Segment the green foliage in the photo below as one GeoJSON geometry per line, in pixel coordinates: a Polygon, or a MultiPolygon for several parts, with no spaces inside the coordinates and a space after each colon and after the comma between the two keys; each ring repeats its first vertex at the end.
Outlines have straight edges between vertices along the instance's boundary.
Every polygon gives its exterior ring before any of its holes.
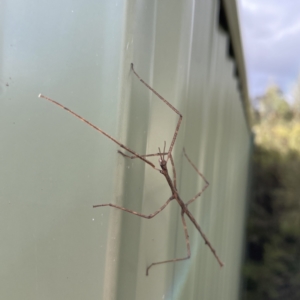
{"type": "Polygon", "coordinates": [[[252,197],[249,209],[249,215],[247,231],[247,258],[244,268],[245,283],[244,298],[248,300],[285,299],[293,300],[300,299],[300,183],[300,121],[284,100],[279,90],[273,87],[261,99],[262,103],[256,113],[258,119],[254,129],[256,135],[253,156],[253,170],[252,197]]]}
{"type": "Polygon", "coordinates": [[[253,130],[255,134],[255,140],[256,144],[266,149],[271,150],[275,150],[282,154],[286,154],[290,151],[300,152],[300,123],[298,119],[294,118],[288,121],[280,118],[274,120],[268,121],[264,120],[254,126],[253,130]]]}
{"type": "Polygon", "coordinates": [[[279,89],[275,86],[271,86],[267,90],[265,95],[259,99],[260,101],[258,110],[253,113],[254,117],[254,122],[253,130],[255,134],[255,144],[269,150],[275,150],[282,154],[286,154],[291,151],[294,151],[300,153],[300,115],[296,112],[294,107],[291,108],[284,99],[279,89]]]}
{"type": "Polygon", "coordinates": [[[264,96],[260,98],[259,107],[259,113],[262,118],[263,119],[269,121],[281,119],[290,119],[291,117],[291,110],[289,106],[283,97],[283,96],[280,90],[277,86],[273,85],[271,85],[267,90],[264,96]]]}
{"type": "Polygon", "coordinates": [[[299,76],[291,92],[293,100],[293,107],[292,107],[294,114],[296,114],[299,118],[300,114],[300,76],[299,76]]]}

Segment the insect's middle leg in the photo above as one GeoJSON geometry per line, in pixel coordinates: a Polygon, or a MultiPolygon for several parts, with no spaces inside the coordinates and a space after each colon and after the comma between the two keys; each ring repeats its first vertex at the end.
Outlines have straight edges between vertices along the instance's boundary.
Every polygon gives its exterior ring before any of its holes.
{"type": "Polygon", "coordinates": [[[126,212],[148,219],[150,219],[152,218],[162,211],[174,198],[176,197],[172,196],[165,202],[165,204],[161,206],[158,210],[153,213],[148,215],[142,214],[132,210],[119,206],[114,204],[108,203],[109,204],[104,204],[94,205],[93,208],[108,206],[119,209],[126,212]]]}
{"type": "Polygon", "coordinates": [[[189,259],[191,255],[190,246],[190,244],[188,232],[186,222],[184,218],[184,211],[181,211],[181,217],[183,225],[185,237],[187,249],[187,256],[183,258],[178,258],[164,261],[158,262],[153,263],[148,266],[146,270],[146,276],[148,276],[150,268],[156,265],[165,263],[176,262],[189,259]]]}
{"type": "Polygon", "coordinates": [[[193,198],[186,203],[186,207],[187,206],[193,202],[199,197],[201,196],[201,195],[209,185],[209,183],[202,173],[200,172],[192,162],[189,157],[188,157],[186,153],[185,148],[183,148],[183,151],[186,158],[191,165],[198,174],[204,181],[205,183],[205,185],[200,192],[196,194],[193,198]]]}

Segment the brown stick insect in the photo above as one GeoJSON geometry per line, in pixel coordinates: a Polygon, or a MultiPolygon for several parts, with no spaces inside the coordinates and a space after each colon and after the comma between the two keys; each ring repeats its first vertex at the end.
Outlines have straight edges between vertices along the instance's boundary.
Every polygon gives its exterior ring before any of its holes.
{"type": "Polygon", "coordinates": [[[41,94],[39,96],[59,106],[98,131],[127,151],[132,154],[131,156],[119,151],[117,152],[126,158],[135,159],[140,159],[164,176],[171,190],[171,197],[155,212],[149,215],[142,214],[111,203],[105,204],[94,205],[93,208],[100,207],[109,206],[150,220],[163,210],[171,201],[175,199],[181,208],[181,218],[185,236],[187,251],[187,256],[182,258],[177,258],[153,263],[148,266],[146,270],[146,275],[148,275],[150,268],[156,265],[165,263],[182,261],[190,258],[191,255],[189,237],[184,215],[187,215],[198,231],[211,251],[221,267],[224,265],[220,258],[218,256],[215,250],[195,219],[194,217],[188,209],[188,205],[195,201],[205,190],[209,184],[204,176],[191,161],[187,155],[185,149],[183,149],[184,155],[193,168],[204,181],[205,185],[200,192],[197,193],[192,199],[185,203],[180,197],[176,185],[176,172],[172,152],[182,120],[182,114],[157,92],[144,81],[135,71],[133,63],[131,63],[131,70],[137,78],[161,100],[175,112],[179,117],[171,143],[168,151],[166,153],[166,143],[164,143],[164,148],[162,152],[160,148],[158,148],[159,152],[154,154],[141,155],[127,147],[105,132],[71,110],[59,103],[41,94]],[[158,168],[146,158],[158,155],[160,168],[158,168]],[[167,167],[167,163],[170,159],[173,176],[173,181],[170,176],[167,167]]]}

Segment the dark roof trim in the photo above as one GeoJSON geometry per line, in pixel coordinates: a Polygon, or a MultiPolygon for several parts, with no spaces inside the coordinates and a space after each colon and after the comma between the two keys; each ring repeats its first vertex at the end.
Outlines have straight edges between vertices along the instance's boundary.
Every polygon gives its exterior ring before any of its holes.
{"type": "Polygon", "coordinates": [[[219,26],[228,34],[229,42],[228,50],[228,54],[235,62],[235,74],[239,82],[239,86],[241,93],[244,109],[245,115],[250,129],[251,126],[250,111],[250,106],[248,90],[246,70],[242,43],[240,30],[240,26],[238,13],[236,0],[220,0],[219,13],[219,26]]]}

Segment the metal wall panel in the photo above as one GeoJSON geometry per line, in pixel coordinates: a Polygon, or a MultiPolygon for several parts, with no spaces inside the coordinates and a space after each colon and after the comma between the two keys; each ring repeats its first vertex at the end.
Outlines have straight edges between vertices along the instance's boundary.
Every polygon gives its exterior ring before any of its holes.
{"type": "MultiPolygon", "coordinates": [[[[1,228],[1,273],[0,296],[4,299],[238,299],[242,251],[244,216],[247,195],[248,161],[251,141],[237,80],[234,74],[234,61],[228,57],[228,35],[220,30],[218,24],[219,1],[164,0],[108,1],[88,0],[43,2],[12,0],[1,2],[1,92],[0,97],[1,163],[0,216],[1,228]],[[146,267],[153,262],[187,255],[179,209],[174,202],[152,220],[146,220],[107,207],[94,209],[91,205],[110,202],[147,214],[156,211],[170,196],[169,188],[161,174],[139,160],[126,160],[117,153],[118,147],[108,139],[64,111],[36,96],[41,93],[53,98],[75,111],[139,153],[156,153],[165,141],[169,145],[179,117],[138,81],[129,69],[132,61],[140,76],[176,107],[183,115],[183,121],[173,153],[178,177],[178,188],[183,199],[190,200],[203,186],[203,182],[183,157],[183,146],[192,160],[211,184],[201,198],[191,205],[190,209],[225,263],[225,267],[221,270],[199,233],[188,223],[192,254],[190,261],[154,266],[146,278],[146,267]]],[[[152,161],[158,165],[156,157],[152,161]]]]}

